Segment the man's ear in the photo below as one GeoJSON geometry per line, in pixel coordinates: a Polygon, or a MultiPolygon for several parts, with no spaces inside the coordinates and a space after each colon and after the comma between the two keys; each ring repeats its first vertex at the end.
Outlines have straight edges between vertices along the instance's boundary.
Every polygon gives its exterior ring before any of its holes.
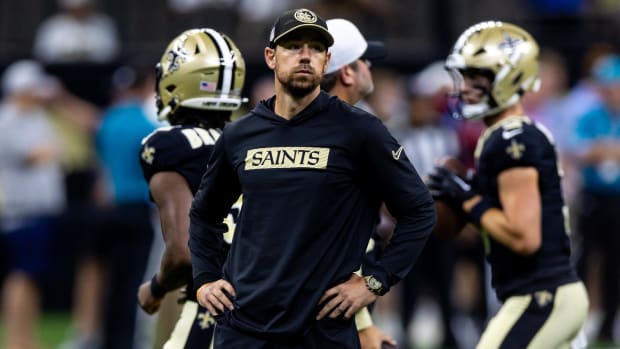
{"type": "Polygon", "coordinates": [[[264,51],[264,55],[267,66],[272,70],[276,69],[275,68],[275,48],[266,47],[264,51]]]}
{"type": "Polygon", "coordinates": [[[355,83],[355,71],[349,66],[351,65],[346,65],[339,69],[338,74],[339,78],[345,86],[349,86],[355,83]]]}
{"type": "Polygon", "coordinates": [[[324,76],[326,72],[329,65],[329,63],[331,59],[331,52],[327,51],[326,52],[326,58],[323,66],[323,70],[322,72],[324,76]]]}

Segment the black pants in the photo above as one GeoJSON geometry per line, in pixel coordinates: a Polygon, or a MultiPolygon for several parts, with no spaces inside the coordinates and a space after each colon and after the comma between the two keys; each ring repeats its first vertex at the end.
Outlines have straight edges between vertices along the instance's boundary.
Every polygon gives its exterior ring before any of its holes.
{"type": "Polygon", "coordinates": [[[618,209],[620,205],[620,195],[611,195],[587,192],[583,192],[581,200],[582,206],[579,212],[578,229],[582,236],[583,246],[583,252],[578,263],[578,270],[581,278],[586,280],[587,265],[594,255],[598,254],[602,260],[600,281],[601,285],[602,308],[604,315],[599,337],[608,340],[612,340],[613,325],[620,303],[620,269],[618,269],[620,262],[620,215],[618,209]]]}
{"type": "Polygon", "coordinates": [[[103,213],[99,220],[93,253],[102,261],[106,268],[106,299],[104,300],[103,349],[131,349],[133,345],[137,305],[137,290],[143,279],[145,270],[149,255],[154,233],[151,221],[151,212],[149,204],[145,203],[119,205],[103,213]]]}
{"type": "Polygon", "coordinates": [[[400,310],[401,320],[404,332],[406,332],[419,301],[424,294],[429,295],[436,301],[440,308],[442,322],[445,332],[445,337],[441,347],[453,349],[458,347],[451,324],[455,314],[451,293],[456,250],[454,242],[431,236],[412,271],[402,280],[401,298],[402,306],[400,310]]]}
{"type": "Polygon", "coordinates": [[[214,349],[327,349],[360,349],[360,344],[358,335],[353,318],[349,321],[326,319],[315,321],[309,333],[294,340],[286,340],[270,339],[268,335],[263,335],[259,338],[232,328],[229,326],[220,322],[216,325],[214,337],[214,349]]]}

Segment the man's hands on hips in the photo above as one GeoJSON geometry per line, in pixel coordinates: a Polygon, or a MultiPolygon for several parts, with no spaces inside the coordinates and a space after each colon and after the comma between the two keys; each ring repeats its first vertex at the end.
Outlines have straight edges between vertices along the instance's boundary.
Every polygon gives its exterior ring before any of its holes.
{"type": "Polygon", "coordinates": [[[235,297],[236,295],[234,288],[228,281],[221,279],[216,281],[204,284],[197,290],[197,300],[199,304],[207,309],[212,316],[218,315],[224,312],[226,310],[224,309],[233,310],[234,306],[231,299],[228,297],[235,297]]]}
{"type": "Polygon", "coordinates": [[[363,307],[375,301],[377,296],[367,289],[365,280],[360,276],[353,274],[350,279],[345,282],[328,289],[320,299],[319,304],[325,303],[317,316],[317,321],[327,316],[331,318],[336,318],[342,316],[346,319],[350,319],[355,313],[363,307]]]}
{"type": "Polygon", "coordinates": [[[151,281],[148,281],[142,284],[141,284],[138,290],[138,302],[140,306],[145,312],[149,314],[153,314],[158,311],[162,301],[163,297],[159,298],[154,296],[151,291],[151,284],[150,286],[151,281]]]}

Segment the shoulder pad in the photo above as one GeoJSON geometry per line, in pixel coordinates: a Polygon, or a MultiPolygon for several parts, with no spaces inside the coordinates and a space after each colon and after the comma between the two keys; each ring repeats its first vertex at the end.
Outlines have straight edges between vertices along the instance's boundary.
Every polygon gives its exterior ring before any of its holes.
{"type": "Polygon", "coordinates": [[[536,166],[542,158],[542,154],[548,146],[547,142],[550,142],[542,131],[527,117],[509,118],[492,129],[490,134],[486,135],[487,139],[485,140],[481,150],[481,157],[486,161],[493,164],[496,168],[498,172],[511,167],[524,166],[536,166]]]}

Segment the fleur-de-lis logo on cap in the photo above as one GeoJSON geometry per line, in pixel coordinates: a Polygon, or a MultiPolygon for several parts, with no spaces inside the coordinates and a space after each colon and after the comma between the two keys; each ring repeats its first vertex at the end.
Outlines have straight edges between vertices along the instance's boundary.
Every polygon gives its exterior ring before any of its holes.
{"type": "Polygon", "coordinates": [[[317,20],[317,15],[313,12],[307,9],[298,9],[294,14],[294,18],[298,21],[304,23],[315,23],[317,20]]]}

